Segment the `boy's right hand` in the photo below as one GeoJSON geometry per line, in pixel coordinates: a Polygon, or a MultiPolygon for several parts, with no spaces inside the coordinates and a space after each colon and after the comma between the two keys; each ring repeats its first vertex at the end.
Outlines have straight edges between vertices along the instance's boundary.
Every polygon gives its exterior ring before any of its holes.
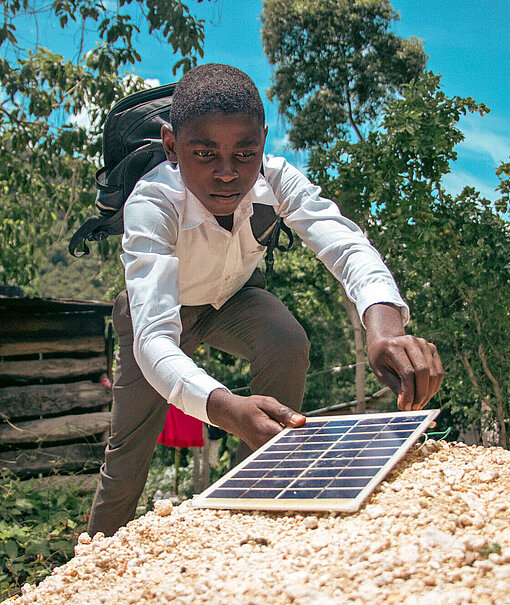
{"type": "Polygon", "coordinates": [[[260,395],[254,395],[246,397],[235,395],[224,389],[216,389],[210,393],[207,404],[207,414],[211,422],[224,430],[237,436],[245,442],[254,451],[286,427],[299,427],[305,423],[306,417],[283,405],[274,398],[260,395]]]}

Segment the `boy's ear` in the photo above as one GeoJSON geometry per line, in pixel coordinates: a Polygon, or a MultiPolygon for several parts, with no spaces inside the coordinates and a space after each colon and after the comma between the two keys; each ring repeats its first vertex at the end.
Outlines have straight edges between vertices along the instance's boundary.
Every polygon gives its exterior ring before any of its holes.
{"type": "Polygon", "coordinates": [[[175,149],[175,135],[170,125],[164,124],[161,130],[161,137],[165,154],[167,158],[170,162],[177,163],[177,155],[175,149]]]}

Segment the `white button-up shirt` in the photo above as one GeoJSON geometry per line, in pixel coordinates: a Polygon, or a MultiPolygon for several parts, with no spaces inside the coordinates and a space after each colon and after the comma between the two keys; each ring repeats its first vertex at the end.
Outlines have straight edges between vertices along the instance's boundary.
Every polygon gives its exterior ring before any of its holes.
{"type": "Polygon", "coordinates": [[[196,365],[179,347],[181,329],[180,306],[211,304],[218,309],[246,283],[266,251],[253,237],[249,217],[253,214],[253,202],[272,205],[275,210],[343,285],[349,298],[354,301],[361,317],[369,306],[380,302],[392,303],[401,307],[404,322],[408,321],[408,308],[402,300],[392,276],[379,255],[356,225],[343,216],[332,201],[320,197],[320,188],[311,184],[306,177],[282,158],[266,158],[264,162],[264,175],[259,175],[257,182],[235,211],[232,232],[223,229],[213,216],[183,184],[178,168],[168,162],[158,165],[138,182],[124,207],[123,261],[134,331],[134,356],[148,382],[168,401],[186,413],[209,423],[206,408],[208,396],[216,388],[226,388],[196,365]]]}

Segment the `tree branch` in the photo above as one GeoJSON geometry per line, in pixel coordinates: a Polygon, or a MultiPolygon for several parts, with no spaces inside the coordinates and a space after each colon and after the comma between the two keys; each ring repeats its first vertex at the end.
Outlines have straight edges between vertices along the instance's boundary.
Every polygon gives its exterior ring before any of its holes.
{"type": "Polygon", "coordinates": [[[346,89],[346,93],[347,103],[349,122],[356,133],[360,141],[364,141],[365,140],[356,123],[354,119],[351,100],[349,87],[347,85],[346,89]]]}
{"type": "Polygon", "coordinates": [[[499,426],[499,436],[500,444],[504,447],[508,447],[508,438],[505,415],[503,403],[502,392],[499,382],[490,370],[487,361],[485,353],[481,344],[478,346],[478,354],[482,364],[482,366],[486,374],[493,385],[496,399],[496,405],[491,407],[496,415],[499,426]]]}
{"type": "Polygon", "coordinates": [[[366,409],[365,383],[366,379],[366,373],[365,352],[361,322],[359,316],[357,309],[354,303],[348,298],[342,285],[340,283],[340,289],[344,306],[347,312],[353,329],[355,344],[356,366],[356,377],[355,381],[356,393],[356,413],[365,413],[366,409]]]}
{"type": "Polygon", "coordinates": [[[78,198],[77,175],[77,167],[75,163],[72,170],[71,185],[71,194],[69,204],[64,216],[61,222],[60,228],[57,236],[57,240],[60,240],[64,233],[70,213],[74,205],[78,198]]]}

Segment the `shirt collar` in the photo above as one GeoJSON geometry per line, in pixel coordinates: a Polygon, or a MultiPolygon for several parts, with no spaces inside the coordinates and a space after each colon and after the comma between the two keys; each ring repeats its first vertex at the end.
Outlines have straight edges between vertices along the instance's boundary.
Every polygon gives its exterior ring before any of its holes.
{"type": "Polygon", "coordinates": [[[200,202],[188,189],[184,189],[186,194],[182,221],[181,225],[181,229],[186,230],[197,227],[209,218],[212,214],[206,210],[204,206],[200,202]]]}

